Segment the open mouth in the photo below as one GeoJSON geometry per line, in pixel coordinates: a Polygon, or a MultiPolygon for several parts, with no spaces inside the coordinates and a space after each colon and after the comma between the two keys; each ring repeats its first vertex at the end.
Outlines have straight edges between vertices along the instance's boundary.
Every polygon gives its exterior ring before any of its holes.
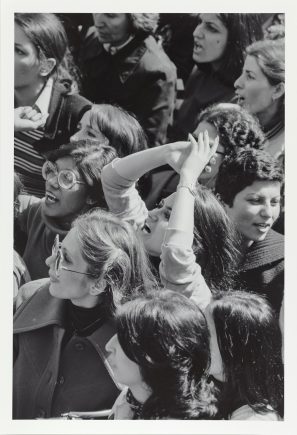
{"type": "Polygon", "coordinates": [[[144,232],[146,234],[150,234],[151,232],[151,230],[149,226],[145,223],[142,228],[142,232],[144,232]]]}
{"type": "Polygon", "coordinates": [[[198,43],[195,43],[194,46],[194,52],[195,52],[197,53],[202,51],[203,50],[203,46],[198,43]]]}
{"type": "Polygon", "coordinates": [[[270,224],[266,223],[260,223],[258,224],[254,224],[258,229],[260,231],[264,232],[268,230],[271,226],[270,224]]]}
{"type": "Polygon", "coordinates": [[[240,96],[242,95],[236,94],[236,96],[237,104],[242,105],[243,105],[245,101],[244,97],[240,96]]]}
{"type": "Polygon", "coordinates": [[[50,203],[56,203],[58,200],[51,192],[47,191],[46,190],[45,197],[46,201],[50,203]]]}

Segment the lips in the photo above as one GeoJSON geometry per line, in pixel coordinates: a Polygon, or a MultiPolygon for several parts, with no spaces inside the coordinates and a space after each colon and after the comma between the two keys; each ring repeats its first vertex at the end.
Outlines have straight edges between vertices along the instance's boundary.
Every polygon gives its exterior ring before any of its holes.
{"type": "Polygon", "coordinates": [[[238,93],[235,93],[237,99],[237,103],[240,105],[241,105],[245,102],[245,98],[238,93]]]}
{"type": "Polygon", "coordinates": [[[146,222],[145,222],[141,230],[146,234],[151,234],[151,229],[146,222]]]}
{"type": "Polygon", "coordinates": [[[262,232],[266,232],[270,229],[271,225],[270,223],[255,223],[254,226],[257,227],[258,230],[262,232]]]}
{"type": "Polygon", "coordinates": [[[51,192],[47,190],[45,194],[45,199],[47,203],[52,204],[53,204],[59,201],[57,197],[51,192]]]}
{"type": "Polygon", "coordinates": [[[195,42],[194,45],[194,47],[193,52],[195,53],[199,53],[203,50],[203,46],[199,43],[195,42]]]}

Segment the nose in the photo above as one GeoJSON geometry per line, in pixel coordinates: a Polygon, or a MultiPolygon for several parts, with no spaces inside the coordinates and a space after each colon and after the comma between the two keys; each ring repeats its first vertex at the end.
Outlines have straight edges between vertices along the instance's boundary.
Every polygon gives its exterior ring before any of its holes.
{"type": "Polygon", "coordinates": [[[156,221],[158,220],[158,216],[159,210],[160,209],[157,208],[153,209],[148,212],[148,216],[151,221],[156,221]]]}
{"type": "Polygon", "coordinates": [[[97,13],[95,14],[94,15],[94,22],[96,27],[101,27],[105,25],[104,18],[104,14],[102,13],[97,13]]]}
{"type": "Polygon", "coordinates": [[[46,265],[50,268],[52,264],[53,264],[55,260],[55,257],[52,253],[45,261],[46,265]]]}
{"type": "Polygon", "coordinates": [[[110,340],[106,343],[105,348],[107,352],[112,353],[114,349],[114,345],[116,340],[117,335],[116,334],[112,336],[110,340]]]}
{"type": "Polygon", "coordinates": [[[56,173],[55,175],[53,174],[52,176],[47,178],[46,183],[47,183],[52,187],[56,189],[60,188],[59,187],[58,180],[58,176],[56,173]]]}
{"type": "Polygon", "coordinates": [[[203,38],[204,35],[203,30],[203,26],[202,24],[198,24],[193,33],[193,37],[195,38],[199,38],[199,39],[203,38]]]}
{"type": "Polygon", "coordinates": [[[234,82],[234,86],[237,90],[237,88],[241,88],[242,86],[242,75],[240,75],[236,81],[234,82]]]}
{"type": "Polygon", "coordinates": [[[265,206],[264,204],[261,210],[261,216],[267,218],[269,218],[273,216],[273,212],[272,207],[270,203],[266,203],[265,206]]]}

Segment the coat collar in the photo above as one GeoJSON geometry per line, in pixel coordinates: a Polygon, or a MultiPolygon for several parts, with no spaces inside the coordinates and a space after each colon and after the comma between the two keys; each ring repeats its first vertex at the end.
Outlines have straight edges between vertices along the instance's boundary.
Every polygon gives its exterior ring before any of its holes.
{"type": "Polygon", "coordinates": [[[65,301],[51,296],[49,292],[49,281],[39,289],[37,291],[31,298],[24,302],[14,316],[14,333],[18,333],[30,331],[42,328],[51,325],[57,325],[63,327],[65,315],[65,301]]]}

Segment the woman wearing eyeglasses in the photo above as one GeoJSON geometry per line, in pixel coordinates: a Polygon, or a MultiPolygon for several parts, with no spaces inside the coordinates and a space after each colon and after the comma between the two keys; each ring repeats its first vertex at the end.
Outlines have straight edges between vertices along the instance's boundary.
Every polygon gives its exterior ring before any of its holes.
{"type": "Polygon", "coordinates": [[[142,243],[131,226],[109,213],[99,209],[95,209],[76,219],[62,243],[56,237],[51,254],[46,262],[49,269],[50,280],[42,287],[17,310],[14,319],[13,419],[27,419],[57,417],[64,413],[79,411],[88,412],[110,409],[119,393],[119,389],[113,380],[111,369],[106,359],[105,345],[115,333],[115,328],[112,320],[114,311],[117,306],[135,296],[145,294],[147,289],[154,289],[154,282],[142,243]]]}
{"type": "Polygon", "coordinates": [[[61,240],[66,236],[74,219],[94,206],[105,207],[105,202],[101,184],[101,171],[103,166],[114,158],[116,154],[113,148],[84,141],[79,142],[65,145],[48,155],[48,160],[43,164],[42,173],[45,183],[45,197],[41,199],[26,195],[20,195],[20,206],[18,218],[19,227],[25,239],[25,247],[23,252],[19,252],[17,243],[16,249],[23,257],[33,280],[49,276],[45,260],[50,255],[56,234],[60,235],[61,240]]]}

